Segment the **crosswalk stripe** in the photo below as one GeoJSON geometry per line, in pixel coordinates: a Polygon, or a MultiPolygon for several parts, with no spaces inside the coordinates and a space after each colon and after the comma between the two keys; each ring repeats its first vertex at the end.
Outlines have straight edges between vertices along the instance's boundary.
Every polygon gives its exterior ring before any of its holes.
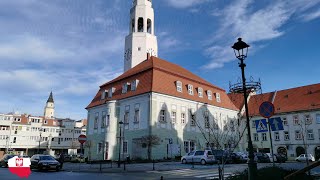
{"type": "Polygon", "coordinates": [[[194,177],[199,178],[209,177],[212,176],[218,176],[216,175],[220,176],[219,175],[218,173],[213,173],[215,174],[207,174],[198,176],[194,176],[194,177]]]}
{"type": "MultiPolygon", "coordinates": [[[[147,172],[163,174],[172,175],[188,177],[202,178],[211,179],[215,179],[219,177],[219,173],[217,172],[211,172],[213,171],[212,169],[204,170],[185,169],[184,169],[180,169],[176,170],[160,171],[147,171],[147,172]]],[[[234,175],[231,173],[225,173],[224,176],[226,178],[234,175]]]]}

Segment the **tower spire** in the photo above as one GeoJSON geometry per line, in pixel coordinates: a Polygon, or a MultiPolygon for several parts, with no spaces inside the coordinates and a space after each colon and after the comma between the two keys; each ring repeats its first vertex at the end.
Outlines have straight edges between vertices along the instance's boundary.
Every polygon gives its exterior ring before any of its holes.
{"type": "Polygon", "coordinates": [[[129,35],[125,38],[124,67],[124,71],[126,71],[146,60],[146,54],[148,53],[152,56],[158,56],[158,52],[157,37],[155,36],[154,23],[154,11],[152,7],[152,0],[134,0],[132,9],[130,10],[130,14],[129,35]]]}
{"type": "Polygon", "coordinates": [[[47,101],[47,103],[50,102],[54,103],[52,91],[51,92],[47,101]]]}

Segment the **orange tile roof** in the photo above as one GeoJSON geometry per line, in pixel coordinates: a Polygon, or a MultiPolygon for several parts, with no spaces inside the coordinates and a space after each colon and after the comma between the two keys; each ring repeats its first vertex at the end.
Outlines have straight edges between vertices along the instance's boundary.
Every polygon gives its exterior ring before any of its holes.
{"type": "Polygon", "coordinates": [[[90,104],[86,108],[86,109],[94,107],[103,104],[108,101],[113,100],[123,99],[129,97],[138,95],[150,92],[155,92],[191,100],[206,103],[217,106],[222,107],[229,109],[238,110],[230,100],[228,96],[224,90],[206,81],[180,66],[156,57],[150,57],[149,60],[144,61],[113,80],[102,85],[90,104]],[[132,81],[136,79],[140,80],[136,91],[129,91],[122,95],[122,84],[132,81]],[[106,98],[105,100],[101,100],[101,95],[104,90],[107,90],[113,87],[116,88],[115,92],[112,98],[106,98]],[[183,92],[181,93],[176,90],[176,81],[181,81],[183,84],[183,92]],[[189,84],[193,85],[194,95],[188,95],[187,85],[189,84]],[[198,87],[203,88],[203,98],[198,97],[198,87]],[[213,94],[212,95],[213,100],[208,100],[207,94],[207,90],[211,90],[213,94]],[[214,93],[220,93],[221,102],[219,103],[216,101],[214,93]]]}
{"type": "Polygon", "coordinates": [[[275,92],[261,94],[252,96],[249,103],[249,112],[250,116],[259,116],[259,108],[260,104],[264,101],[269,101],[271,102],[274,95],[275,94],[274,102],[273,103],[275,107],[275,114],[301,111],[316,110],[320,110],[320,84],[315,84],[283,90],[275,92]]]}

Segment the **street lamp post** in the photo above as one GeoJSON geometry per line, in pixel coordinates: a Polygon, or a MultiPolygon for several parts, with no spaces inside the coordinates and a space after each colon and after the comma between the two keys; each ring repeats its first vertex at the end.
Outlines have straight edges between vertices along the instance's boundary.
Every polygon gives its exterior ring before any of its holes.
{"type": "Polygon", "coordinates": [[[248,49],[250,46],[244,42],[243,42],[241,38],[238,38],[238,42],[237,42],[231,47],[235,50],[234,51],[236,58],[240,60],[239,67],[241,68],[242,76],[242,87],[244,98],[245,109],[246,115],[246,126],[248,133],[248,144],[249,156],[248,170],[249,180],[255,180],[257,176],[257,165],[254,161],[254,157],[253,146],[251,137],[251,133],[249,121],[249,115],[247,97],[248,97],[247,92],[248,90],[246,86],[246,82],[244,68],[245,70],[246,65],[244,62],[245,58],[247,57],[248,49]]]}
{"type": "Polygon", "coordinates": [[[39,143],[38,150],[38,154],[40,154],[40,146],[42,135],[42,129],[39,129],[40,133],[39,143]]]}
{"type": "Polygon", "coordinates": [[[120,168],[120,164],[121,152],[121,144],[122,140],[121,142],[122,138],[122,134],[121,131],[122,131],[121,127],[123,123],[121,120],[119,123],[119,145],[118,160],[118,168],[120,168]]]}

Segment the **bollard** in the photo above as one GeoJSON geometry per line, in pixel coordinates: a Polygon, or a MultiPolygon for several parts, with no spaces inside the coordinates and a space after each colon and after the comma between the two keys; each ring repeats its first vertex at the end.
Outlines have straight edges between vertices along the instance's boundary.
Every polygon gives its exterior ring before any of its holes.
{"type": "Polygon", "coordinates": [[[163,176],[162,177],[161,175],[160,180],[163,180],[163,176]]]}
{"type": "Polygon", "coordinates": [[[194,162],[192,157],[192,168],[194,168],[194,162]]]}
{"type": "Polygon", "coordinates": [[[126,170],[126,162],[125,160],[123,164],[124,166],[124,170],[126,170]]]}
{"type": "Polygon", "coordinates": [[[155,170],[155,162],[153,158],[153,170],[155,170]]]}
{"type": "Polygon", "coordinates": [[[112,169],[112,159],[110,162],[111,166],[112,169]]]}
{"type": "Polygon", "coordinates": [[[102,170],[102,161],[100,161],[100,173],[102,170]]]}

